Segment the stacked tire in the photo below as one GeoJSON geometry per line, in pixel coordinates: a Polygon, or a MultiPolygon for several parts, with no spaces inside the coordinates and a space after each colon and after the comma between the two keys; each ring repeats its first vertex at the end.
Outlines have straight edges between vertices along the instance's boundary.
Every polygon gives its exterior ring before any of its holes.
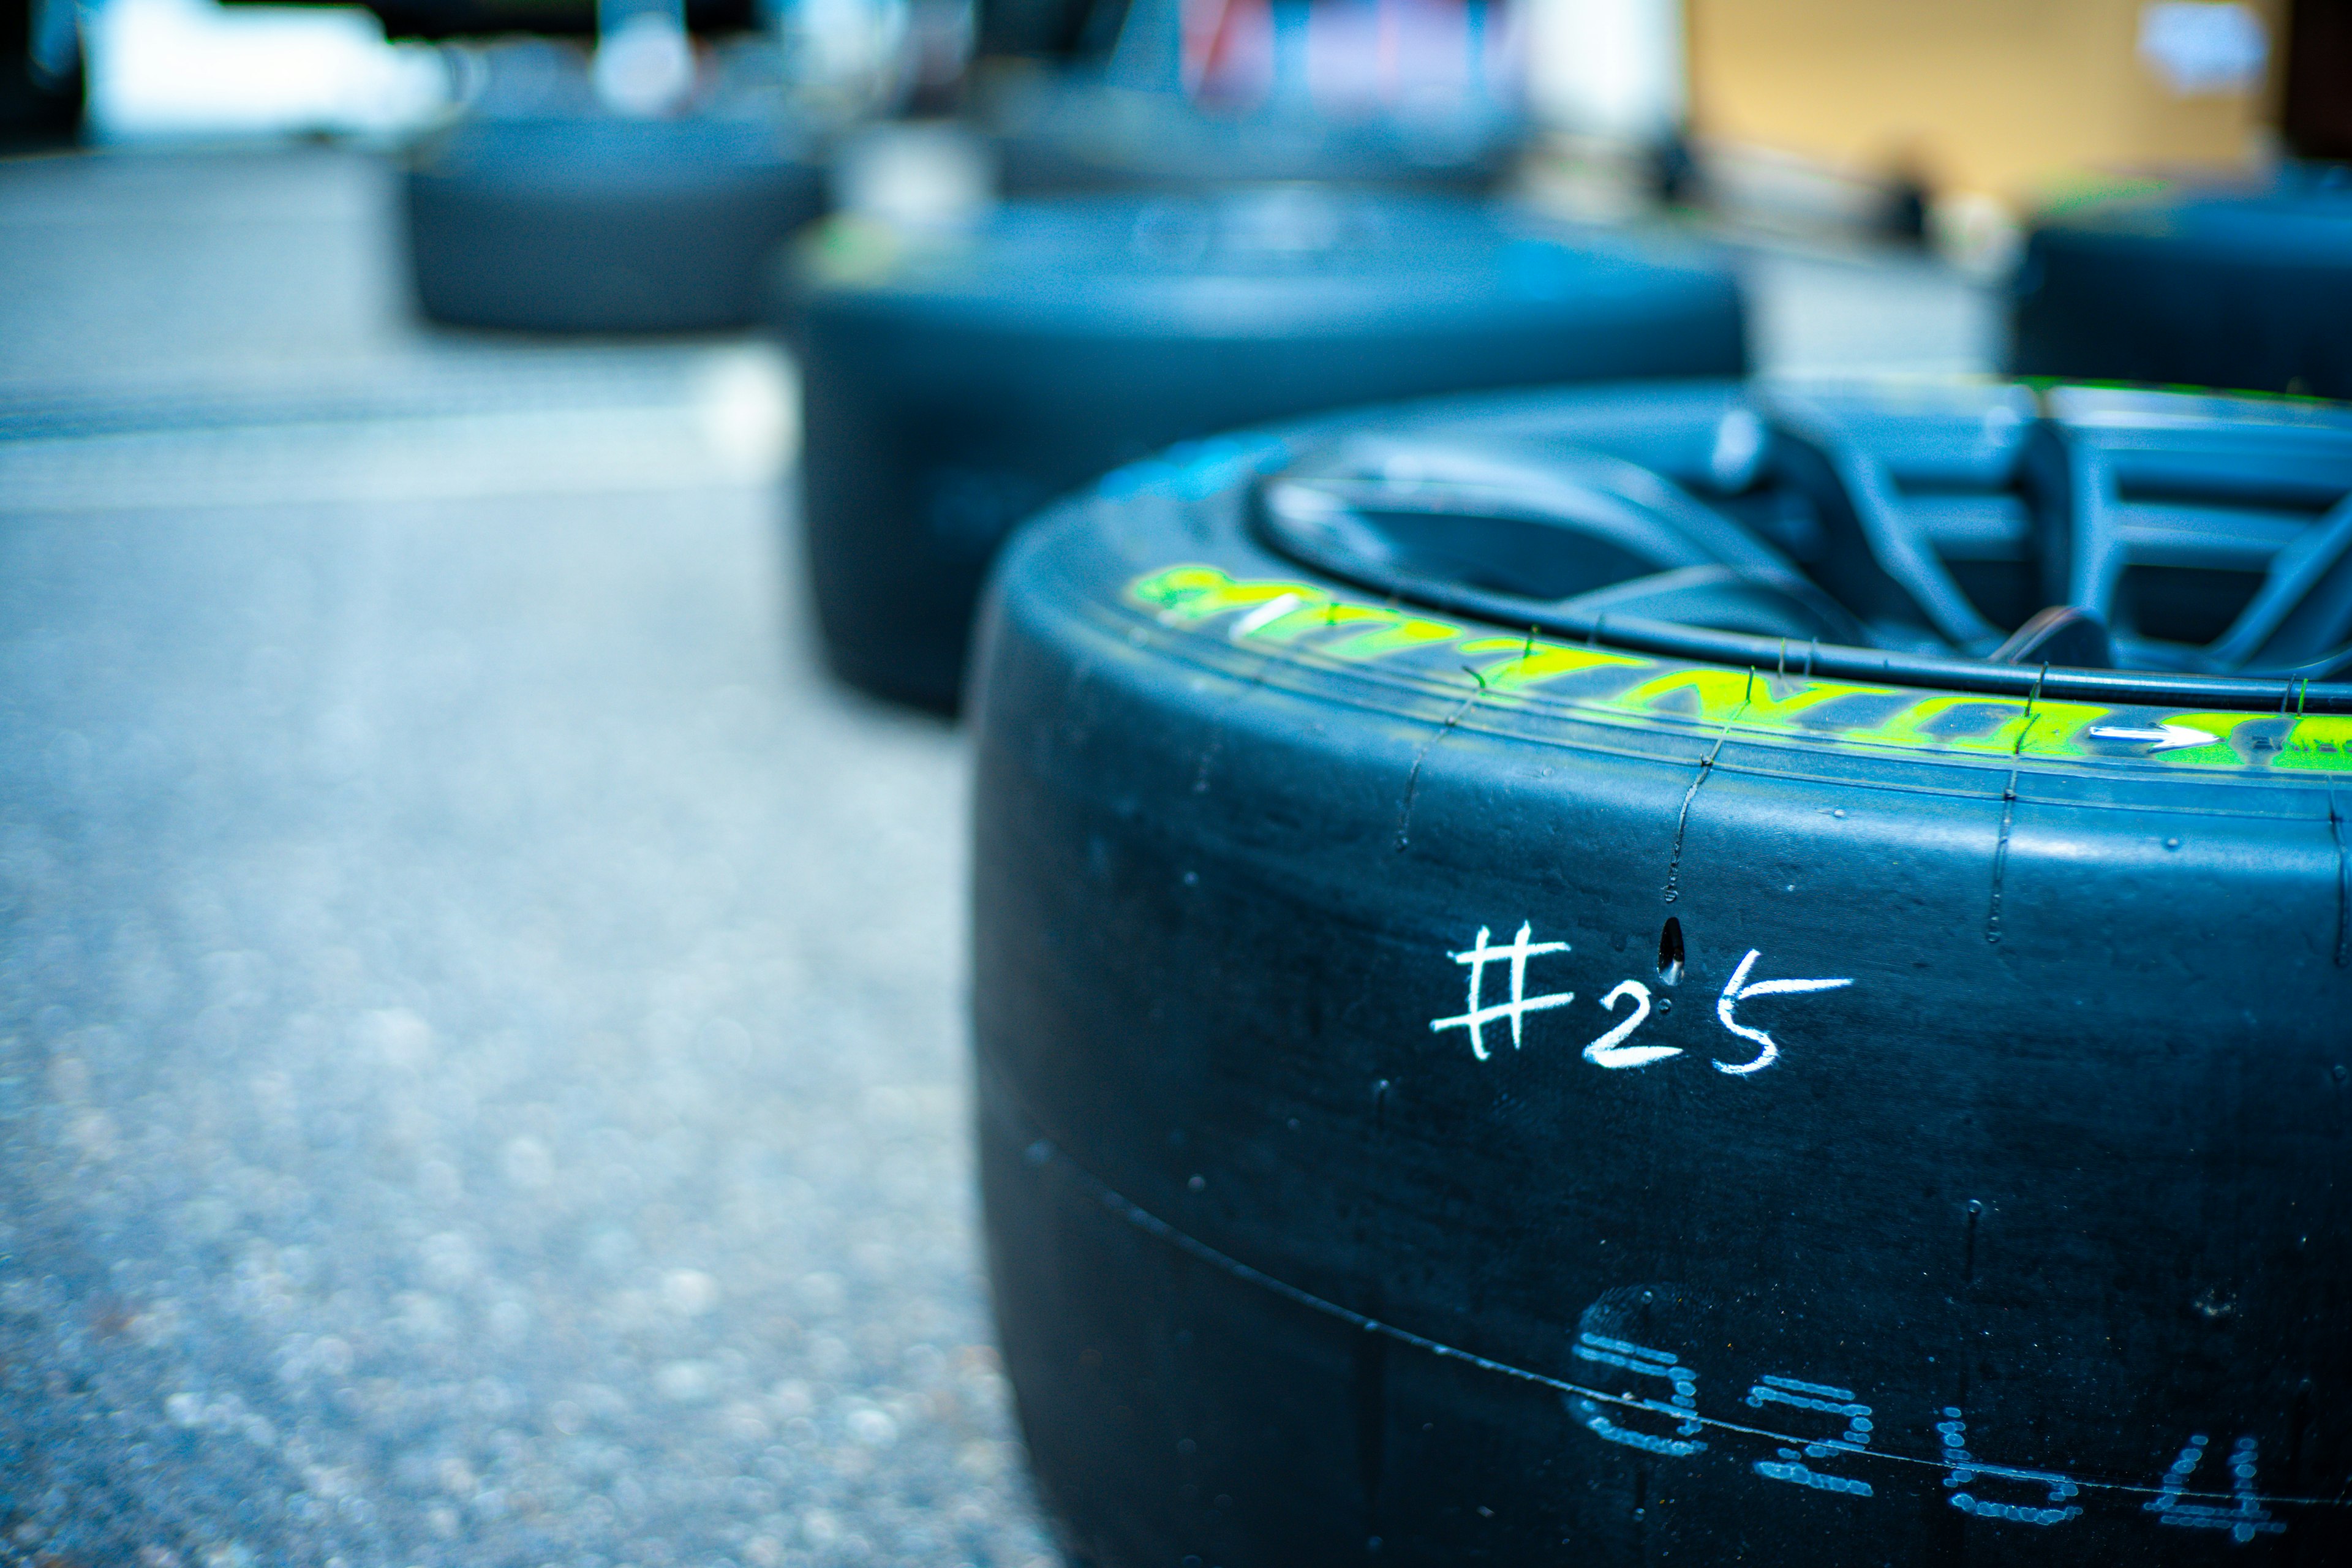
{"type": "Polygon", "coordinates": [[[1755,392],[1720,383],[1513,395],[1268,429],[1123,470],[1027,530],[992,579],[975,674],[974,1006],[985,1218],[1000,1332],[1036,1468],[1077,1560],[1104,1565],[1402,1563],[2336,1562],[2352,1552],[2352,1235],[2333,1219],[2352,1180],[2352,415],[2285,405],[1998,386],[1755,392]],[[2222,616],[2149,588],[2168,548],[2148,521],[2183,495],[2217,518],[2206,547],[2255,584],[2222,616]],[[2026,628],[2097,624],[2107,668],[2060,668],[2026,628]]]}
{"type": "MultiPolygon", "coordinates": [[[[1206,196],[1136,196],[1007,204],[976,231],[932,232],[836,219],[801,246],[782,286],[780,314],[803,366],[802,523],[827,655],[845,679],[892,699],[950,710],[959,701],[972,608],[983,571],[1014,524],[1059,495],[1148,452],[1247,423],[1377,398],[1582,379],[1737,374],[1745,364],[1739,296],[1728,270],[1703,255],[1560,231],[1457,199],[1391,197],[1304,187],[1265,187],[1206,196]]],[[[1193,454],[1207,473],[1242,458],[1214,441],[1193,454]]]]}

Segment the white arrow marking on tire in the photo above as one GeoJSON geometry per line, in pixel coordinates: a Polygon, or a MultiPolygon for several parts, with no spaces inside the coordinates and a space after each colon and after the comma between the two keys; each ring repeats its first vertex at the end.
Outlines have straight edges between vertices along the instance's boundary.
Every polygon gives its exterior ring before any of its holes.
{"type": "Polygon", "coordinates": [[[1305,602],[1301,595],[1290,592],[1268,601],[1239,620],[1231,630],[1231,639],[1237,641],[1253,634],[1291,612],[1305,602]]]}
{"type": "Polygon", "coordinates": [[[2214,744],[2220,737],[2195,727],[2166,721],[2158,728],[2149,729],[2106,726],[2094,726],[2086,731],[2094,738],[2119,741],[2150,742],[2150,753],[2189,746],[2214,744]]]}
{"type": "Polygon", "coordinates": [[[1727,1030],[1761,1047],[1759,1056],[1747,1063],[1729,1064],[1717,1058],[1714,1065],[1726,1074],[1745,1075],[1763,1070],[1778,1059],[1778,1048],[1768,1031],[1739,1024],[1733,1016],[1737,1003],[1752,996],[1817,992],[1852,985],[1851,978],[1766,980],[1750,984],[1746,981],[1760,952],[1752,949],[1747,952],[1721,993],[1716,1006],[1719,1020],[1727,1030]]]}

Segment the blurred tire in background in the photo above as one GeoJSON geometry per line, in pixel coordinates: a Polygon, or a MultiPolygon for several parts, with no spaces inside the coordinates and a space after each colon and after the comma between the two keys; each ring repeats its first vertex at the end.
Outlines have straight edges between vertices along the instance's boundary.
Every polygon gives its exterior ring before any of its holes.
{"type": "Polygon", "coordinates": [[[1727,384],[1499,395],[1234,437],[1248,463],[1173,454],[1116,475],[1031,526],[993,578],[975,670],[974,1022],[992,1298],[1034,1461],[1079,1561],[1099,1563],[1728,1563],[2340,1562],[2352,1548],[2347,1236],[2311,1209],[2352,1179],[2346,1038],[2352,686],[2280,678],[2352,660],[2352,415],[2270,403],[1914,383],[1754,394],[1727,384]],[[2220,637],[2130,577],[2176,556],[2191,507],[2258,588],[2220,637]]]}
{"type": "Polygon", "coordinates": [[[488,51],[491,80],[474,111],[411,150],[405,181],[411,259],[418,303],[428,317],[455,325],[557,332],[697,331],[742,326],[756,319],[764,264],[780,242],[824,210],[824,180],[773,104],[715,105],[673,117],[624,117],[601,109],[575,57],[554,46],[527,45],[488,51]]]}
{"type": "Polygon", "coordinates": [[[85,99],[85,76],[76,9],[69,0],[0,0],[0,153],[36,151],[73,145],[81,126],[85,99]]]}
{"type": "Polygon", "coordinates": [[[410,261],[418,304],[426,317],[453,325],[554,332],[715,331],[756,320],[761,263],[786,236],[824,211],[824,182],[786,104],[782,63],[773,42],[745,33],[760,20],[750,0],[533,5],[509,0],[383,0],[372,7],[394,35],[444,38],[524,29],[544,36],[593,35],[594,53],[532,39],[451,51],[460,75],[460,117],[410,148],[404,181],[410,261]]]}
{"type": "Polygon", "coordinates": [[[1525,131],[1502,115],[1345,120],[1306,114],[1227,118],[1205,114],[1177,95],[1129,91],[1089,82],[1020,75],[996,83],[981,118],[997,150],[1000,186],[1012,195],[1144,187],[1186,188],[1262,181],[1303,180],[1370,187],[1486,190],[1503,183],[1516,165],[1525,131]]]}
{"type": "Polygon", "coordinates": [[[2315,164],[2286,170],[2266,192],[2186,191],[2112,199],[2047,216],[2032,231],[2016,284],[2013,366],[2019,374],[2352,397],[2352,168],[2315,164]]]}
{"type": "MultiPolygon", "coordinates": [[[[782,325],[802,357],[803,392],[801,523],[828,656],[842,677],[877,694],[946,711],[958,703],[973,605],[986,565],[1016,522],[1084,480],[1172,442],[1257,420],[1372,399],[1580,379],[1737,374],[1745,364],[1740,300],[1727,267],[1700,254],[1568,231],[1459,200],[1384,197],[1300,186],[1232,191],[1218,196],[1119,197],[1007,205],[971,230],[928,230],[836,218],[796,247],[779,294],[782,325]]],[[[1212,443],[1194,455],[1207,475],[1246,472],[1249,449],[1212,443]]]]}

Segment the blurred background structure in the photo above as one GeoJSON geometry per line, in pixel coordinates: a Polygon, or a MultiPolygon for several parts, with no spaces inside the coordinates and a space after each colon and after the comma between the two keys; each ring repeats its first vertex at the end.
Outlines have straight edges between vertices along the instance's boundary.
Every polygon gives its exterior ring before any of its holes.
{"type": "MultiPolygon", "coordinates": [[[[1224,119],[1303,105],[1328,121],[1358,124],[1380,116],[1428,126],[1472,103],[1528,115],[1542,162],[1593,163],[1677,142],[1705,168],[1718,203],[1787,221],[1840,221],[1864,212],[1874,191],[1917,192],[1956,245],[1990,220],[2090,186],[2168,176],[2254,173],[2277,155],[2345,156],[2352,20],[2341,0],[2080,0],[1927,14],[1855,0],[801,0],[756,8],[750,0],[698,0],[677,17],[701,37],[766,34],[800,93],[835,116],[984,105],[1045,74],[1083,75],[1132,93],[1170,93],[1224,119]]],[[[425,124],[470,92],[461,41],[524,31],[592,40],[601,22],[594,1],[384,0],[373,7],[217,4],[213,0],[16,0],[8,89],[11,121],[36,122],[88,81],[89,134],[104,142],[266,131],[394,134],[425,124]]],[[[608,29],[645,9],[605,5],[608,29]]]]}
{"type": "MultiPolygon", "coordinates": [[[[872,706],[822,680],[775,499],[795,457],[796,374],[788,350],[751,335],[535,339],[426,327],[411,294],[396,159],[469,109],[498,33],[598,34],[593,5],[386,0],[373,11],[163,0],[16,0],[1,64],[0,371],[0,1561],[142,1563],[1038,1563],[1050,1560],[990,1346],[967,1164],[961,1009],[962,757],[951,730],[872,706]]],[[[1891,7],[1848,0],[1188,1],[1148,37],[1112,1],[797,0],[776,10],[660,12],[638,82],[713,67],[721,33],[772,62],[775,110],[834,153],[835,201],[949,219],[984,200],[993,103],[1038,80],[1159,95],[1206,126],[1276,113],[1295,58],[1312,122],[1363,126],[1559,211],[1708,234],[1738,248],[1759,368],[1988,373],[2002,361],[2002,276],[2021,220],[2054,195],[2184,175],[2255,178],[2281,153],[2352,153],[2344,0],[1891,7]]]]}

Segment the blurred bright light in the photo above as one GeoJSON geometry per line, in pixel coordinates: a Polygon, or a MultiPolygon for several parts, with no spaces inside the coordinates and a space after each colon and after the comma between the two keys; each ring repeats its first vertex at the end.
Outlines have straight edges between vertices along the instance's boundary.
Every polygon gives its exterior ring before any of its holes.
{"type": "Polygon", "coordinates": [[[910,21],[908,0],[793,0],[783,10],[784,37],[794,80],[856,109],[891,100],[900,89],[908,62],[905,56],[910,21]]]}
{"type": "Polygon", "coordinates": [[[2246,5],[2200,0],[2166,0],[2147,5],[2141,12],[2137,45],[2138,54],[2176,95],[2182,97],[2247,92],[2262,85],[2268,63],[2269,43],[2262,22],[2246,5]]]}
{"type": "Polygon", "coordinates": [[[609,107],[624,115],[652,116],[670,111],[685,100],[695,83],[696,59],[679,13],[650,8],[637,11],[604,34],[595,51],[592,78],[598,97],[609,107]]]}
{"type": "Polygon", "coordinates": [[[1680,123],[1686,111],[1686,88],[1681,0],[1530,0],[1527,19],[1527,90],[1530,106],[1542,120],[1577,132],[1641,141],[1655,138],[1680,123]]]}
{"type": "Polygon", "coordinates": [[[952,123],[897,121],[870,125],[842,140],[836,149],[831,174],[833,197],[839,207],[900,226],[957,227],[973,223],[992,202],[992,173],[988,151],[972,132],[952,123]]]}
{"type": "Polygon", "coordinates": [[[107,0],[89,14],[85,26],[89,59],[89,124],[93,136],[104,141],[306,133],[390,133],[423,124],[445,108],[449,97],[449,79],[437,52],[426,47],[390,46],[373,13],[354,7],[240,6],[232,11],[205,0],[107,0]]]}

